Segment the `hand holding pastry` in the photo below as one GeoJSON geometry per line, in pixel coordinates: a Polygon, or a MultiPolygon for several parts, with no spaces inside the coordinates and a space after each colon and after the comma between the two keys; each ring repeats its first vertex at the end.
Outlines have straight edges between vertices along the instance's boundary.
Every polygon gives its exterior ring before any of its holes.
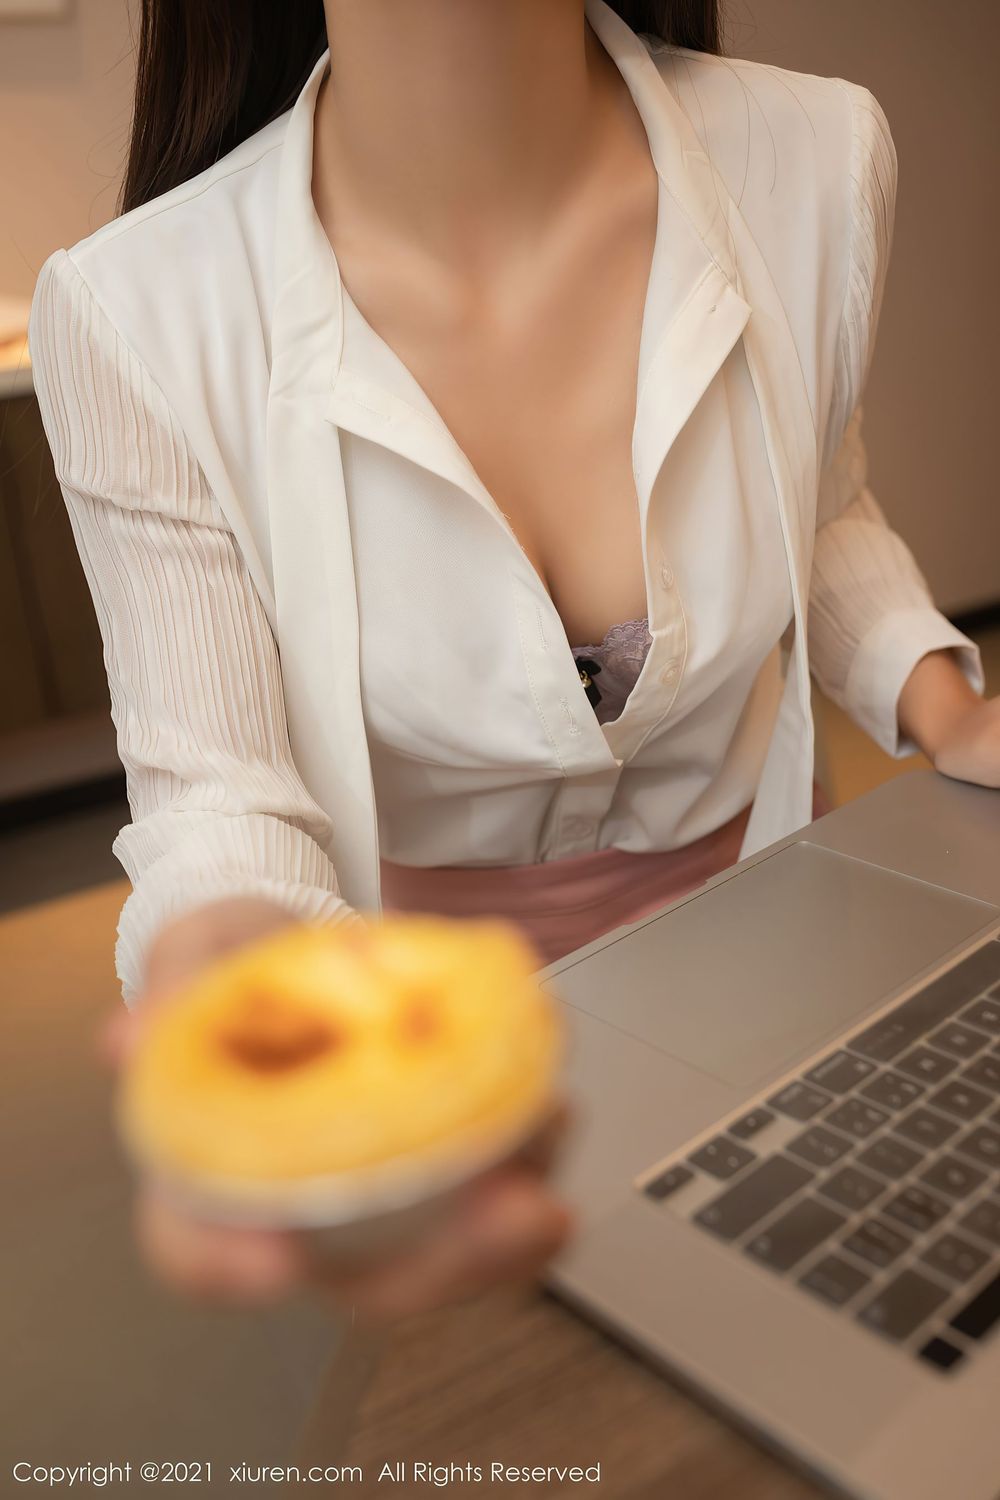
{"type": "Polygon", "coordinates": [[[569,1215],[546,1191],[543,1180],[564,1120],[552,1090],[561,1037],[554,1009],[533,980],[534,955],[508,924],[394,918],[322,928],[295,923],[274,908],[257,933],[223,943],[184,973],[151,965],[151,993],[119,1028],[113,1050],[124,1066],[118,1119],[143,1181],[136,1209],[140,1241],[151,1266],[170,1283],[196,1293],[248,1299],[272,1298],[305,1282],[322,1287],[363,1320],[380,1321],[469,1295],[500,1281],[531,1276],[563,1244],[569,1215]]]}

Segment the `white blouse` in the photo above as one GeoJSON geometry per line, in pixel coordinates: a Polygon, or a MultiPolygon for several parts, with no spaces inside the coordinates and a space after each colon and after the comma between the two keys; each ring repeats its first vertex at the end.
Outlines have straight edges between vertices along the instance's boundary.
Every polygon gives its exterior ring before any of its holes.
{"type": "Polygon", "coordinates": [[[126,1002],[139,996],[144,948],[165,919],[219,895],[261,893],[310,918],[337,919],[378,903],[377,855],[410,865],[502,865],[554,860],[597,849],[659,850],[692,842],[756,799],[744,856],[806,821],[813,760],[808,673],[892,756],[913,752],[896,725],[898,691],[923,653],[950,646],[977,692],[985,686],[977,647],[936,610],[918,566],[867,488],[860,408],[890,246],[896,161],[886,121],[872,94],[857,85],[676,49],[634,34],[602,0],[587,0],[586,16],[632,91],[660,178],[659,217],[641,334],[633,454],[652,647],[619,717],[601,725],[585,695],[558,612],[503,514],[418,382],[353,304],[311,204],[312,112],[329,54],[320,59],[292,109],[206,172],[46,260],[38,279],[28,335],[41,414],[98,616],[132,817],[113,846],[134,887],[121,913],[116,958],[126,1002]]]}

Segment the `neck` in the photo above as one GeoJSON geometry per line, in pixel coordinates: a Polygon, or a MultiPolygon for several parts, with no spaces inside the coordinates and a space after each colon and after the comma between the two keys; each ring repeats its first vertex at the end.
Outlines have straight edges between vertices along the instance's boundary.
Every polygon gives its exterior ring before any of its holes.
{"type": "Polygon", "coordinates": [[[399,235],[446,261],[471,261],[527,241],[593,170],[601,146],[633,127],[621,75],[584,18],[584,0],[392,0],[325,0],[331,66],[317,102],[314,187],[338,216],[338,202],[348,217],[399,235]]]}

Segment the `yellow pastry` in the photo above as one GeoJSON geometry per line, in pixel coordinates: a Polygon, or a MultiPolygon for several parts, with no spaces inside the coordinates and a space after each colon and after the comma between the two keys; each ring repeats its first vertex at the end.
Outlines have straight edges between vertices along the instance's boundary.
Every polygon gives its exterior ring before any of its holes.
{"type": "Polygon", "coordinates": [[[462,921],[392,912],[376,921],[288,927],[213,964],[184,992],[150,1014],[123,1075],[118,1112],[120,1127],[135,1158],[168,1178],[224,1185],[229,1194],[320,1183],[355,1187],[475,1162],[524,1137],[547,1110],[559,1057],[561,1030],[555,1008],[534,978],[538,956],[512,924],[492,919],[462,921]]]}

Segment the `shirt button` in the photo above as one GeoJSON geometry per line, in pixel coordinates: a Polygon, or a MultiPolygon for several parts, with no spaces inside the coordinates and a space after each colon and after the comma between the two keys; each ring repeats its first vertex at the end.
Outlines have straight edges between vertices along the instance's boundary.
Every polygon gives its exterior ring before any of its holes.
{"type": "Polygon", "coordinates": [[[564,831],[567,837],[573,839],[581,839],[593,834],[596,825],[593,820],[581,817],[571,817],[564,823],[564,831]]]}
{"type": "Polygon", "coordinates": [[[660,682],[667,683],[674,681],[677,677],[679,672],[679,664],[675,659],[666,664],[660,673],[660,682]]]}
{"type": "Polygon", "coordinates": [[[660,567],[660,578],[664,587],[668,589],[672,588],[675,580],[675,576],[673,571],[667,564],[660,567]]]}

